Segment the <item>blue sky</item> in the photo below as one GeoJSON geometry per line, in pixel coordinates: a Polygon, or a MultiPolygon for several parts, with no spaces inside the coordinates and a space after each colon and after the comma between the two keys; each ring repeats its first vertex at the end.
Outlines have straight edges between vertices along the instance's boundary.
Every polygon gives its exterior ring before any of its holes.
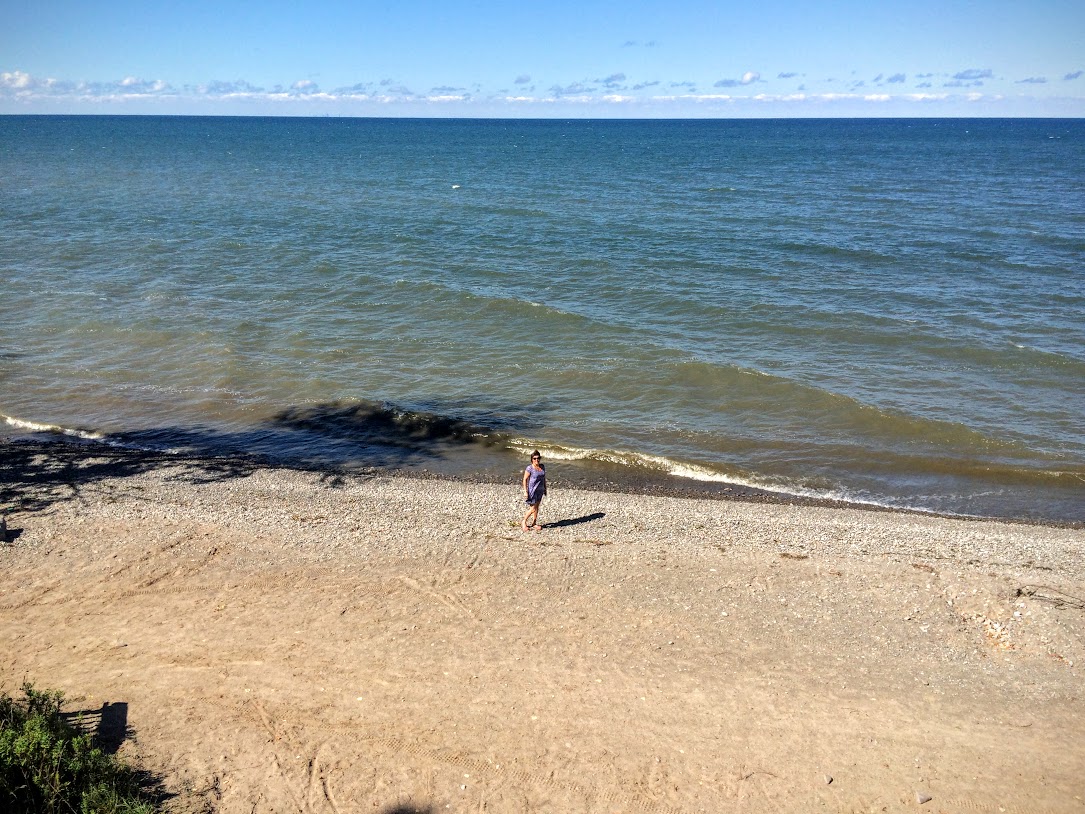
{"type": "Polygon", "coordinates": [[[154,2],[5,2],[0,7],[0,113],[131,113],[150,114],[549,117],[1035,116],[1085,116],[1085,3],[1081,0],[912,0],[902,3],[852,2],[818,3],[811,0],[624,2],[556,2],[533,5],[481,0],[374,2],[154,2]]]}

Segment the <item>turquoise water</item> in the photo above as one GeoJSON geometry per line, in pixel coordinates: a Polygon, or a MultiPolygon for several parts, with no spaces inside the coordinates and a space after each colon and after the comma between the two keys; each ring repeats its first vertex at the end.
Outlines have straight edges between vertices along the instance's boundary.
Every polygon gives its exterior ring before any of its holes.
{"type": "Polygon", "coordinates": [[[228,453],[242,451],[330,466],[386,466],[514,477],[524,452],[538,445],[558,479],[563,467],[594,467],[613,480],[658,474],[688,485],[728,482],[811,495],[957,513],[1085,521],[1085,122],[1079,120],[513,121],[104,117],[0,117],[0,408],[10,436],[52,428],[111,443],[228,453]]]}

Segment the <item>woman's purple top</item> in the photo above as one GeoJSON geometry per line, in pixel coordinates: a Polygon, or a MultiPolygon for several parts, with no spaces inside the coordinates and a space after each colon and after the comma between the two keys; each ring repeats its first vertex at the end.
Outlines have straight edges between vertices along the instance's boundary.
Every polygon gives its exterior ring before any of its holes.
{"type": "Polygon", "coordinates": [[[546,492],[546,481],[545,468],[540,464],[540,469],[536,469],[533,465],[528,465],[525,470],[528,474],[527,490],[528,494],[527,503],[533,504],[538,502],[546,492]]]}

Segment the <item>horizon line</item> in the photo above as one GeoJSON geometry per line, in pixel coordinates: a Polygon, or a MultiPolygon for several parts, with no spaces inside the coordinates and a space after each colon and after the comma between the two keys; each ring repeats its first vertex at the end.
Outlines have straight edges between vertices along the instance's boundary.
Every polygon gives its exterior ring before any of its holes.
{"type": "Polygon", "coordinates": [[[287,119],[421,120],[426,121],[688,121],[885,121],[893,120],[906,121],[1018,120],[1025,121],[1085,121],[1085,115],[1052,115],[1040,116],[1018,115],[913,115],[815,116],[797,115],[775,116],[478,116],[456,115],[431,116],[423,115],[360,115],[330,113],[316,114],[211,113],[79,112],[0,112],[0,117],[46,118],[146,118],[287,119]]]}

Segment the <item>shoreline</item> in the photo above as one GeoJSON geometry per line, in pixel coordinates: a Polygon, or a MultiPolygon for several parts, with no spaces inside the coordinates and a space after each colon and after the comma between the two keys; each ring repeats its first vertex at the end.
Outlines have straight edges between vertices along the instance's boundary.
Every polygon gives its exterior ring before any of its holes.
{"type": "MultiPolygon", "coordinates": [[[[543,532],[522,533],[516,484],[281,469],[235,460],[48,454],[38,447],[16,486],[28,501],[9,520],[16,537],[1,547],[0,688],[14,691],[25,679],[66,692],[71,710],[123,734],[111,745],[164,784],[170,814],[376,811],[615,812],[914,810],[923,796],[939,811],[1080,812],[1085,713],[1080,704],[1080,673],[1085,660],[1085,531],[894,512],[556,488],[543,504],[543,532]]],[[[3,447],[4,489],[12,488],[12,446],[3,447]]]]}
{"type": "MultiPolygon", "coordinates": [[[[119,471],[146,469],[177,464],[244,470],[264,469],[325,474],[330,477],[359,477],[386,476],[412,479],[517,486],[518,472],[511,472],[508,480],[485,474],[447,474],[423,468],[373,466],[353,468],[280,461],[261,455],[234,454],[222,456],[139,449],[100,442],[62,438],[45,440],[0,434],[0,454],[11,457],[13,448],[29,454],[56,458],[56,464],[73,467],[83,460],[102,458],[114,460],[119,471]]],[[[628,473],[619,481],[570,462],[558,461],[559,477],[551,482],[558,487],[629,495],[731,501],[772,505],[848,509],[878,513],[902,514],[974,522],[991,522],[1053,528],[1084,529],[1085,522],[1030,518],[959,514],[881,504],[811,497],[718,482],[696,481],[668,474],[628,473]]]]}

